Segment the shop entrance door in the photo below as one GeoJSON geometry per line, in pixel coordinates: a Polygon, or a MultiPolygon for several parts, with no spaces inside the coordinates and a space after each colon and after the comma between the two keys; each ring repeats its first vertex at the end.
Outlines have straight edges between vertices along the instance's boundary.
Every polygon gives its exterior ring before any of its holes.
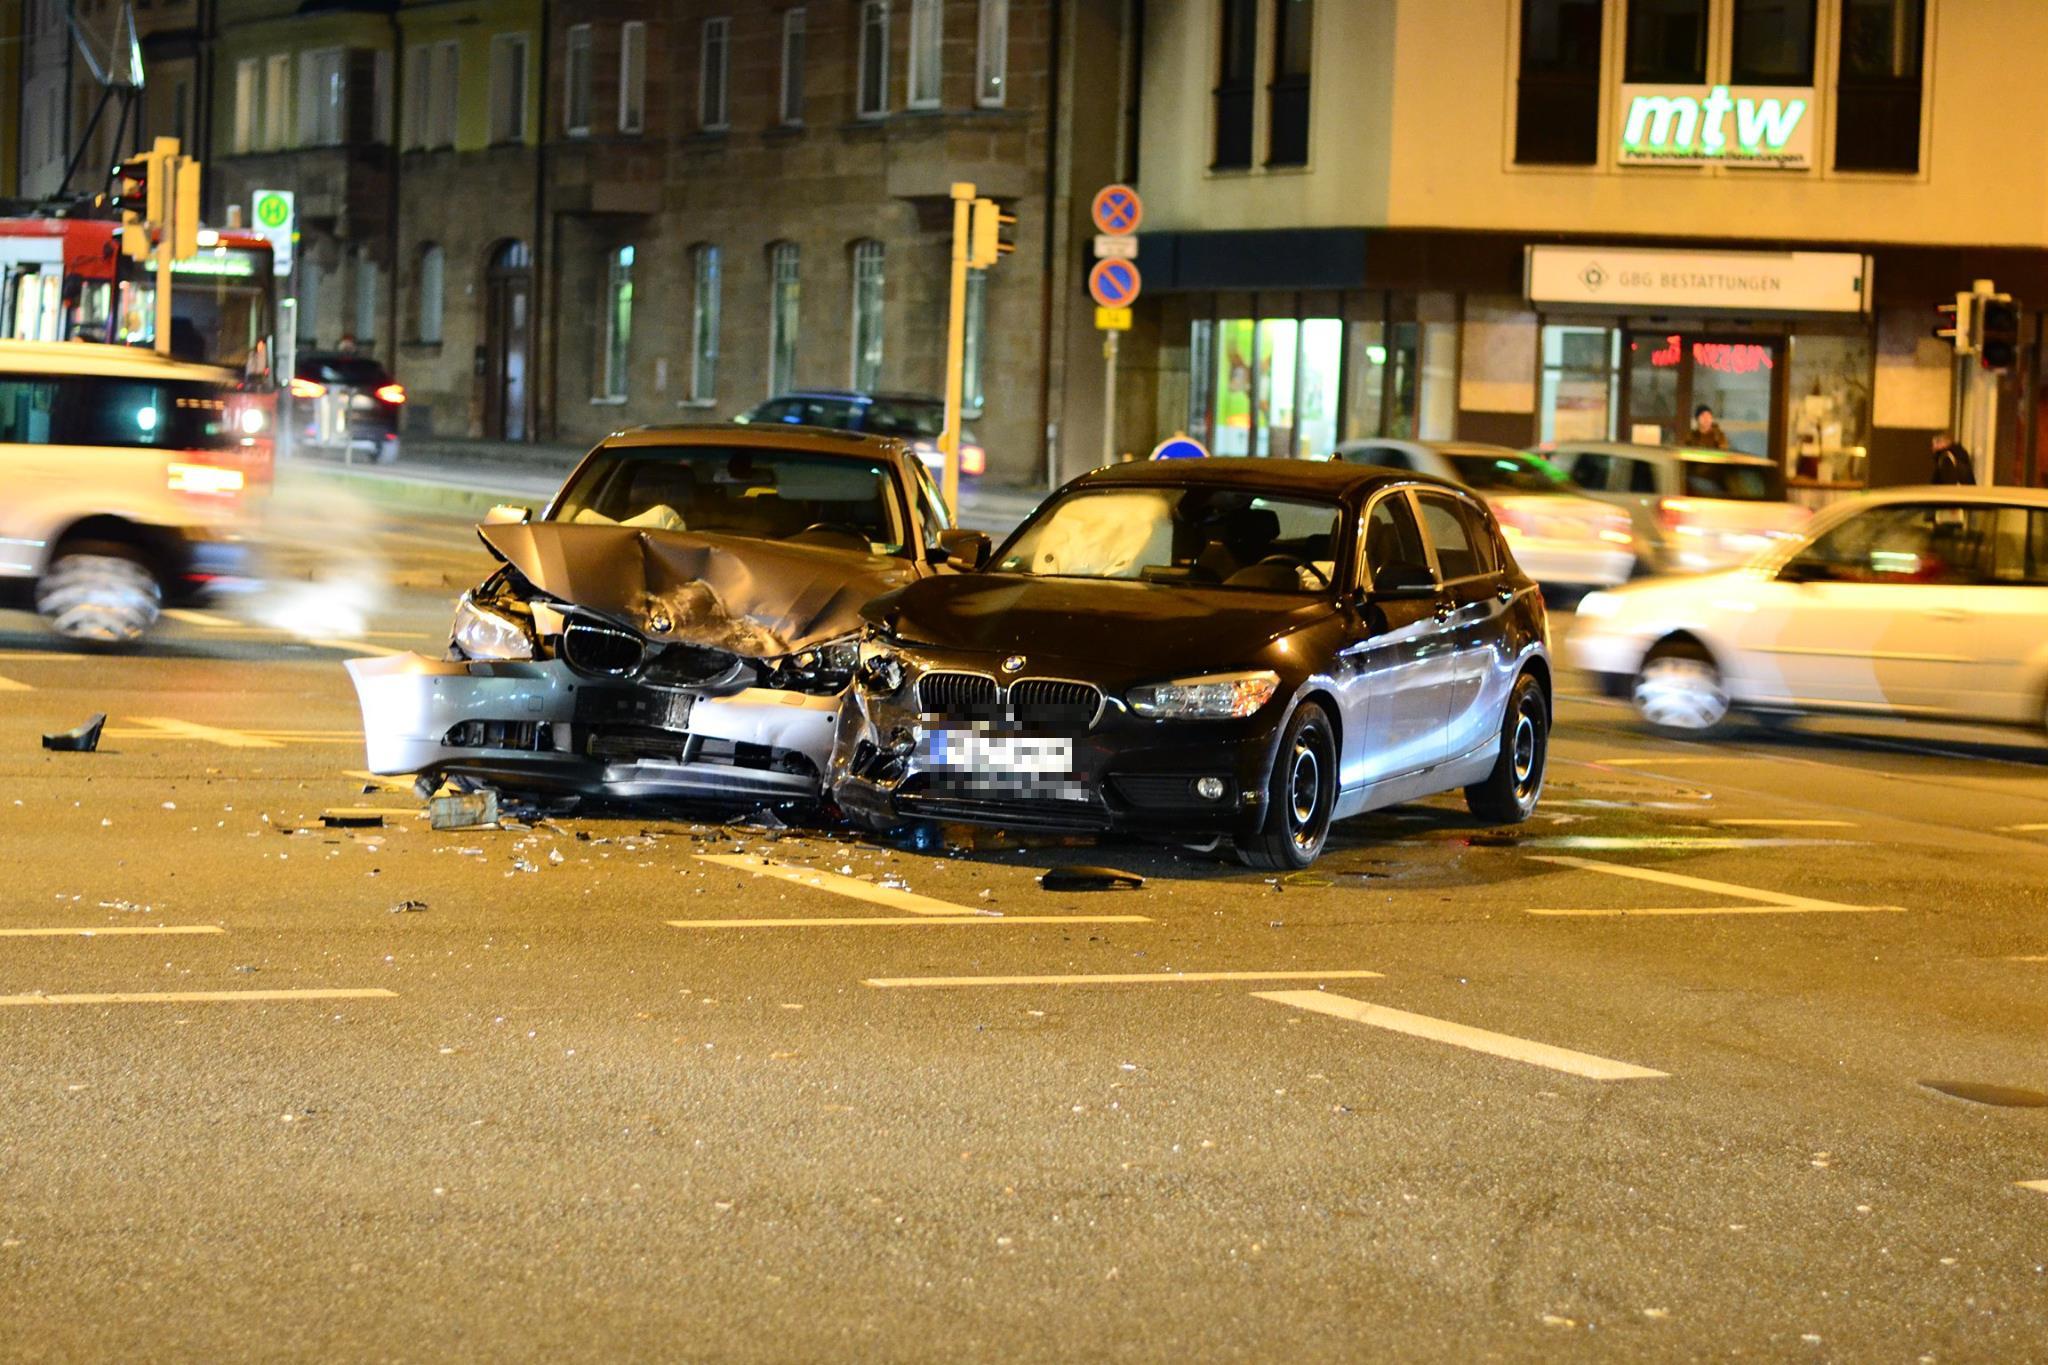
{"type": "Polygon", "coordinates": [[[1730,449],[1775,458],[1782,454],[1783,338],[1729,337],[1695,333],[1631,331],[1623,351],[1626,368],[1619,437],[1682,445],[1698,405],[1707,404],[1727,434],[1730,449]]]}

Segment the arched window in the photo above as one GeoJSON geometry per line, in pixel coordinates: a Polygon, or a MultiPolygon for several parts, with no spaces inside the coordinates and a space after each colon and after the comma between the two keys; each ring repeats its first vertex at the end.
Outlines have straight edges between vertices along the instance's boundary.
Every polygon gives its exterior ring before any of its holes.
{"type": "Polygon", "coordinates": [[[445,301],[445,251],[438,243],[423,243],[418,251],[415,291],[415,339],[422,344],[438,345],[442,342],[445,301]]]}
{"type": "Polygon", "coordinates": [[[881,242],[861,239],[851,247],[852,283],[851,336],[852,340],[851,383],[855,390],[872,391],[880,384],[883,358],[884,330],[884,250],[881,242]]]}
{"type": "Polygon", "coordinates": [[[607,276],[602,319],[602,341],[597,398],[622,401],[627,395],[628,374],[633,306],[633,275],[636,253],[634,246],[626,245],[607,253],[607,276]]]}

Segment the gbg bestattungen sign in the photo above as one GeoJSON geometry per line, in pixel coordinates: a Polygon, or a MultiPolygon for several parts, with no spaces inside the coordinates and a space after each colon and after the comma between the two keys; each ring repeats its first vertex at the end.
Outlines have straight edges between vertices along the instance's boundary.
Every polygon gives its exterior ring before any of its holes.
{"type": "Polygon", "coordinates": [[[1620,164],[1699,165],[1713,162],[1802,170],[1811,164],[1813,88],[1805,87],[1628,85],[1622,85],[1620,164]]]}

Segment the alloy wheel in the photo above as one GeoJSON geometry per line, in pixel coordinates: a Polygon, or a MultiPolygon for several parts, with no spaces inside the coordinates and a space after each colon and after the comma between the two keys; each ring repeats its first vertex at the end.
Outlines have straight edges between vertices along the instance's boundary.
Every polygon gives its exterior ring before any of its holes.
{"type": "Polygon", "coordinates": [[[1709,731],[1727,717],[1730,701],[1718,671],[1709,660],[1675,654],[1654,658],[1646,663],[1634,686],[1633,699],[1638,713],[1651,724],[1675,730],[1709,731]]]}

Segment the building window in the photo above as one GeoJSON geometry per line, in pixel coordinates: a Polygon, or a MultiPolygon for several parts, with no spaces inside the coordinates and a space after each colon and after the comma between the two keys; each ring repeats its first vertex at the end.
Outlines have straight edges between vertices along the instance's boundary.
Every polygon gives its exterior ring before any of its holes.
{"type": "Polygon", "coordinates": [[[646,55],[647,24],[641,21],[628,21],[621,26],[620,85],[618,124],[621,133],[636,134],[643,132],[645,127],[646,55]]]}
{"type": "Polygon", "coordinates": [[[192,146],[190,134],[191,88],[188,80],[181,78],[174,82],[172,96],[172,120],[173,134],[183,146],[192,146]]]}
{"type": "Polygon", "coordinates": [[[419,249],[416,289],[417,308],[416,339],[420,344],[435,345],[442,343],[445,300],[445,251],[439,244],[427,243],[419,249]]]}
{"type": "Polygon", "coordinates": [[[862,0],[859,17],[859,36],[856,114],[863,118],[882,117],[887,111],[888,44],[889,13],[887,0],[862,0]]]}
{"type": "Polygon", "coordinates": [[[1275,0],[1275,55],[1273,80],[1269,90],[1268,166],[1301,166],[1308,161],[1313,0],[1275,0]]]}
{"type": "Polygon", "coordinates": [[[302,52],[299,56],[298,125],[297,145],[303,147],[335,146],[341,144],[346,123],[346,52],[339,47],[302,52]]]}
{"type": "Polygon", "coordinates": [[[454,147],[458,126],[460,70],[460,51],[457,42],[449,41],[436,45],[434,73],[428,105],[431,112],[428,147],[454,147]]]}
{"type": "Polygon", "coordinates": [[[1804,87],[1813,84],[1817,0],[1735,0],[1733,51],[1729,82],[1733,85],[1804,87]]]}
{"type": "Polygon", "coordinates": [[[720,17],[703,20],[701,32],[699,107],[699,127],[706,131],[724,131],[728,126],[729,18],[720,17]]]}
{"type": "Polygon", "coordinates": [[[1252,164],[1253,125],[1258,18],[1256,0],[1222,0],[1222,25],[1219,79],[1214,94],[1215,134],[1213,169],[1245,169],[1252,164]]]}
{"type": "Polygon", "coordinates": [[[285,147],[289,139],[289,128],[291,73],[291,58],[289,54],[273,54],[265,59],[263,104],[259,144],[263,150],[277,150],[285,147]]]}
{"type": "Polygon", "coordinates": [[[852,252],[851,383],[855,390],[872,391],[880,384],[883,355],[884,251],[881,242],[863,239],[853,245],[852,252]]]}
{"type": "Polygon", "coordinates": [[[404,108],[402,112],[402,145],[409,150],[423,148],[429,145],[433,48],[428,45],[415,45],[406,49],[404,56],[404,108]]]}
{"type": "Polygon", "coordinates": [[[781,123],[788,127],[803,123],[804,96],[804,71],[807,29],[807,12],[800,5],[785,12],[782,20],[781,81],[779,100],[779,114],[781,123]]]}
{"type": "Polygon", "coordinates": [[[393,62],[394,54],[391,49],[378,49],[373,54],[371,103],[372,107],[371,130],[372,141],[381,147],[393,144],[392,109],[393,62]]]}
{"type": "Polygon", "coordinates": [[[789,392],[794,387],[800,325],[800,251],[795,243],[784,241],[773,244],[769,252],[771,287],[769,349],[769,397],[789,392]]]}
{"type": "Polygon", "coordinates": [[[715,400],[720,322],[721,263],[719,247],[703,243],[693,249],[694,277],[692,333],[692,365],[689,392],[690,402],[709,405],[715,400]]]}
{"type": "Polygon", "coordinates": [[[245,154],[255,149],[258,143],[257,128],[259,111],[257,102],[258,84],[258,62],[252,58],[237,61],[234,70],[234,116],[233,143],[236,154],[245,154]]]}
{"type": "Polygon", "coordinates": [[[964,305],[962,412],[967,417],[981,417],[985,407],[985,364],[987,329],[987,296],[988,272],[984,269],[968,269],[964,305]]]}
{"type": "Polygon", "coordinates": [[[358,248],[355,254],[353,316],[352,334],[360,346],[367,349],[373,346],[377,330],[376,324],[378,303],[382,293],[380,269],[366,248],[358,248]]]}
{"type": "Polygon", "coordinates": [[[527,127],[528,37],[524,34],[497,34],[491,39],[490,139],[493,144],[515,143],[525,140],[527,127]]]}
{"type": "Polygon", "coordinates": [[[1698,85],[1705,81],[1708,0],[1627,0],[1625,81],[1629,83],[1698,85]]]}
{"type": "Polygon", "coordinates": [[[907,107],[915,109],[937,108],[941,102],[943,20],[940,0],[912,0],[910,20],[907,107]]]}
{"type": "Polygon", "coordinates": [[[633,307],[633,271],[636,253],[634,246],[627,245],[609,253],[607,257],[607,275],[601,324],[602,337],[596,398],[619,401],[626,399],[633,307]]]}
{"type": "Polygon", "coordinates": [[[1839,170],[1917,172],[1919,168],[1925,0],[1843,0],[1836,119],[1835,167],[1839,170]]]}
{"type": "Polygon", "coordinates": [[[587,137],[591,128],[592,78],[592,28],[587,23],[569,27],[566,35],[564,111],[564,131],[571,137],[587,137]]]}
{"type": "Polygon", "coordinates": [[[979,0],[976,82],[976,101],[980,107],[1001,107],[1006,101],[1007,54],[1009,30],[1009,0],[979,0]]]}
{"type": "Polygon", "coordinates": [[[1615,431],[1620,395],[1621,330],[1602,326],[1545,325],[1540,336],[1541,379],[1538,438],[1544,450],[1563,442],[1611,439],[1615,431]]]}
{"type": "Polygon", "coordinates": [[[1598,161],[1598,129],[1601,92],[1602,0],[1523,0],[1514,159],[1522,165],[1592,165],[1598,161]]]}

